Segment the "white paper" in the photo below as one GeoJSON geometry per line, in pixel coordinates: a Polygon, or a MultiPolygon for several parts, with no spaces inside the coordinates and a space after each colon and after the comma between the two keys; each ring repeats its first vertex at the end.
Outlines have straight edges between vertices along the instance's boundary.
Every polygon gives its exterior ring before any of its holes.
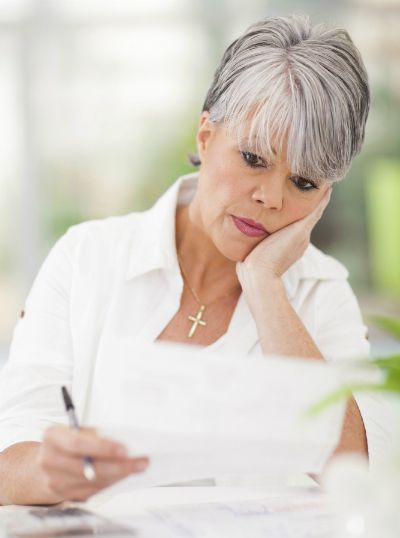
{"type": "Polygon", "coordinates": [[[137,347],[132,351],[123,346],[113,351],[125,376],[124,383],[113,386],[112,366],[104,386],[94,383],[93,402],[94,413],[91,420],[102,436],[120,441],[127,445],[131,456],[149,456],[151,463],[146,473],[131,475],[127,480],[127,488],[169,484],[182,481],[220,476],[295,473],[319,473],[340,439],[345,404],[337,404],[327,409],[313,420],[304,420],[307,409],[340,386],[340,381],[333,368],[319,360],[291,359],[273,356],[240,359],[202,353],[188,346],[166,346],[154,345],[137,347]]]}
{"type": "Polygon", "coordinates": [[[326,499],[322,495],[314,496],[280,497],[280,498],[238,502],[230,502],[157,508],[148,509],[144,514],[116,519],[118,522],[135,530],[139,536],[145,536],[149,538],[157,538],[161,536],[165,538],[218,538],[222,537],[237,538],[249,537],[254,538],[278,537],[283,538],[333,538],[335,526],[335,517],[326,499]]]}

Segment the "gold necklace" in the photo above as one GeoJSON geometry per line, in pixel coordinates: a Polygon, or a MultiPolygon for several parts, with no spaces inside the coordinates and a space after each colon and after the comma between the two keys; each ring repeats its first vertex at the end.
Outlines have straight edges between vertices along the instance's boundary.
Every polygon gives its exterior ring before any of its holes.
{"type": "Polygon", "coordinates": [[[194,335],[195,330],[197,329],[198,325],[205,326],[208,324],[202,318],[205,308],[210,306],[225,298],[241,288],[240,284],[236,286],[222,296],[211,302],[206,305],[202,304],[202,302],[198,296],[196,292],[190,283],[185,269],[180,258],[179,254],[177,253],[178,260],[180,268],[193,295],[200,306],[200,309],[196,317],[188,316],[188,319],[194,323],[187,336],[190,338],[194,335]]]}

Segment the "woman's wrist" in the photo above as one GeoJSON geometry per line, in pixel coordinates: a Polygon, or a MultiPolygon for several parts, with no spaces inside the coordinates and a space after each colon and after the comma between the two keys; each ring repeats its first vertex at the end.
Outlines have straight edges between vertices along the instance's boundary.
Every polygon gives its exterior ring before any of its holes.
{"type": "Polygon", "coordinates": [[[255,316],[259,313],[268,311],[279,298],[287,300],[286,290],[282,279],[276,275],[268,274],[249,274],[243,277],[242,287],[248,306],[251,311],[253,316],[255,316]]]}
{"type": "Polygon", "coordinates": [[[243,288],[256,291],[260,291],[264,290],[273,293],[280,289],[284,288],[283,282],[280,276],[275,273],[259,271],[248,271],[244,270],[242,273],[241,283],[243,288]]]}
{"type": "Polygon", "coordinates": [[[321,359],[322,355],[305,327],[289,301],[283,281],[278,277],[265,275],[265,278],[256,277],[251,280],[250,288],[243,288],[248,306],[257,328],[261,349],[264,354],[270,353],[280,355],[299,357],[309,357],[321,359]]]}

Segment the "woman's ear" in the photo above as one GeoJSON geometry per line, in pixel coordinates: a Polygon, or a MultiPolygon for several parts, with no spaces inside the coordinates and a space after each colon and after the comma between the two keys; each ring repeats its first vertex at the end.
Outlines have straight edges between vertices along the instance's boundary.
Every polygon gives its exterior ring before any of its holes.
{"type": "Polygon", "coordinates": [[[207,149],[209,139],[214,127],[208,119],[210,114],[208,111],[203,111],[199,118],[198,129],[196,136],[197,153],[201,162],[202,162],[207,149]]]}

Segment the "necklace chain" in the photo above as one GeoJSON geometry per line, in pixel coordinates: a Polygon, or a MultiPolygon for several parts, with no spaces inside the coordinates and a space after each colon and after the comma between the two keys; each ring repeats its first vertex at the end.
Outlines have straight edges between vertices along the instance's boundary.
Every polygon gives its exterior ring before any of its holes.
{"type": "Polygon", "coordinates": [[[211,302],[206,305],[204,305],[198,296],[196,292],[189,282],[188,276],[180,258],[179,254],[177,253],[178,260],[180,268],[192,293],[196,300],[200,306],[208,307],[216,303],[230,295],[241,288],[241,285],[239,284],[230,290],[222,296],[211,302]]]}

